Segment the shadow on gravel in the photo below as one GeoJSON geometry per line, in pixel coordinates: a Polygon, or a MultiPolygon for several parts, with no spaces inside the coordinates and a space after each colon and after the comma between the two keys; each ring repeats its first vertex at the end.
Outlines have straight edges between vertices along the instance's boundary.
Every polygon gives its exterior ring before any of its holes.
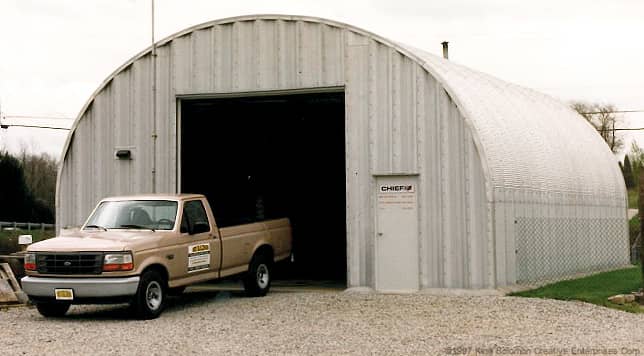
{"type": "MultiPolygon", "coordinates": [[[[223,303],[231,299],[244,298],[244,293],[235,291],[215,291],[209,290],[207,291],[192,291],[184,293],[180,296],[168,298],[166,308],[164,312],[159,318],[163,318],[166,313],[171,313],[175,311],[201,307],[207,304],[219,303],[223,303]]],[[[61,318],[51,318],[51,320],[83,320],[87,319],[96,320],[137,320],[134,316],[133,312],[127,304],[121,304],[117,305],[96,305],[90,310],[78,310],[84,306],[73,306],[69,313],[65,316],[61,318]]]]}

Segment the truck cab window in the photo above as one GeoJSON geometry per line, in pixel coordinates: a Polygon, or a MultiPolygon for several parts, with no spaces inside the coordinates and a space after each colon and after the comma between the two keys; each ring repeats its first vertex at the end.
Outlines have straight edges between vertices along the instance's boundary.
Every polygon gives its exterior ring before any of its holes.
{"type": "Polygon", "coordinates": [[[205,225],[209,228],[202,232],[210,231],[209,225],[209,221],[204,207],[200,200],[194,200],[192,201],[188,201],[184,204],[182,221],[181,222],[181,232],[187,232],[194,231],[196,225],[205,225]]]}

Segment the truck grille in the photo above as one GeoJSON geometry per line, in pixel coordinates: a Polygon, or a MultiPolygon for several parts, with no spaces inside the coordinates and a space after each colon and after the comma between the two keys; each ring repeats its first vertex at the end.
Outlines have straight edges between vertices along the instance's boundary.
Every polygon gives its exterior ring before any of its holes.
{"type": "Polygon", "coordinates": [[[47,253],[43,254],[37,253],[36,258],[37,272],[43,274],[83,275],[94,274],[102,274],[103,254],[97,253],[81,253],[67,254],[47,253]]]}

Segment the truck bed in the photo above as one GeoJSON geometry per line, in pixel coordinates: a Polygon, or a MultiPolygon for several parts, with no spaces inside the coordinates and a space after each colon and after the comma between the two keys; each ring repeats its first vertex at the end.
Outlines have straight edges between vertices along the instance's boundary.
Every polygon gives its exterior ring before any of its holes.
{"type": "Polygon", "coordinates": [[[286,218],[281,218],[246,224],[232,226],[219,229],[220,238],[222,239],[222,256],[221,275],[222,277],[238,273],[245,271],[248,267],[249,260],[253,253],[260,245],[267,244],[273,246],[273,260],[276,262],[284,259],[289,256],[291,249],[291,241],[290,236],[291,232],[290,221],[286,218]],[[230,251],[238,251],[235,253],[230,253],[230,251]]]}

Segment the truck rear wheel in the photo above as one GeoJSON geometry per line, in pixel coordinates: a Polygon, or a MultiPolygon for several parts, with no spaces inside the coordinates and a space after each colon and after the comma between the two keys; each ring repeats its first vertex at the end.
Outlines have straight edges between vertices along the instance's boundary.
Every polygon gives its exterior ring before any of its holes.
{"type": "Polygon", "coordinates": [[[167,284],[164,278],[156,270],[148,270],[142,274],[136,294],[132,306],[138,319],[153,319],[158,317],[162,312],[166,305],[167,284]]]}
{"type": "Polygon", "coordinates": [[[271,261],[265,254],[255,255],[250,264],[249,269],[244,279],[244,286],[247,297],[257,297],[264,296],[269,292],[271,281],[271,261]]]}
{"type": "Polygon", "coordinates": [[[40,314],[45,317],[61,317],[66,314],[70,307],[70,303],[62,303],[53,302],[49,303],[36,303],[36,307],[40,314]]]}

